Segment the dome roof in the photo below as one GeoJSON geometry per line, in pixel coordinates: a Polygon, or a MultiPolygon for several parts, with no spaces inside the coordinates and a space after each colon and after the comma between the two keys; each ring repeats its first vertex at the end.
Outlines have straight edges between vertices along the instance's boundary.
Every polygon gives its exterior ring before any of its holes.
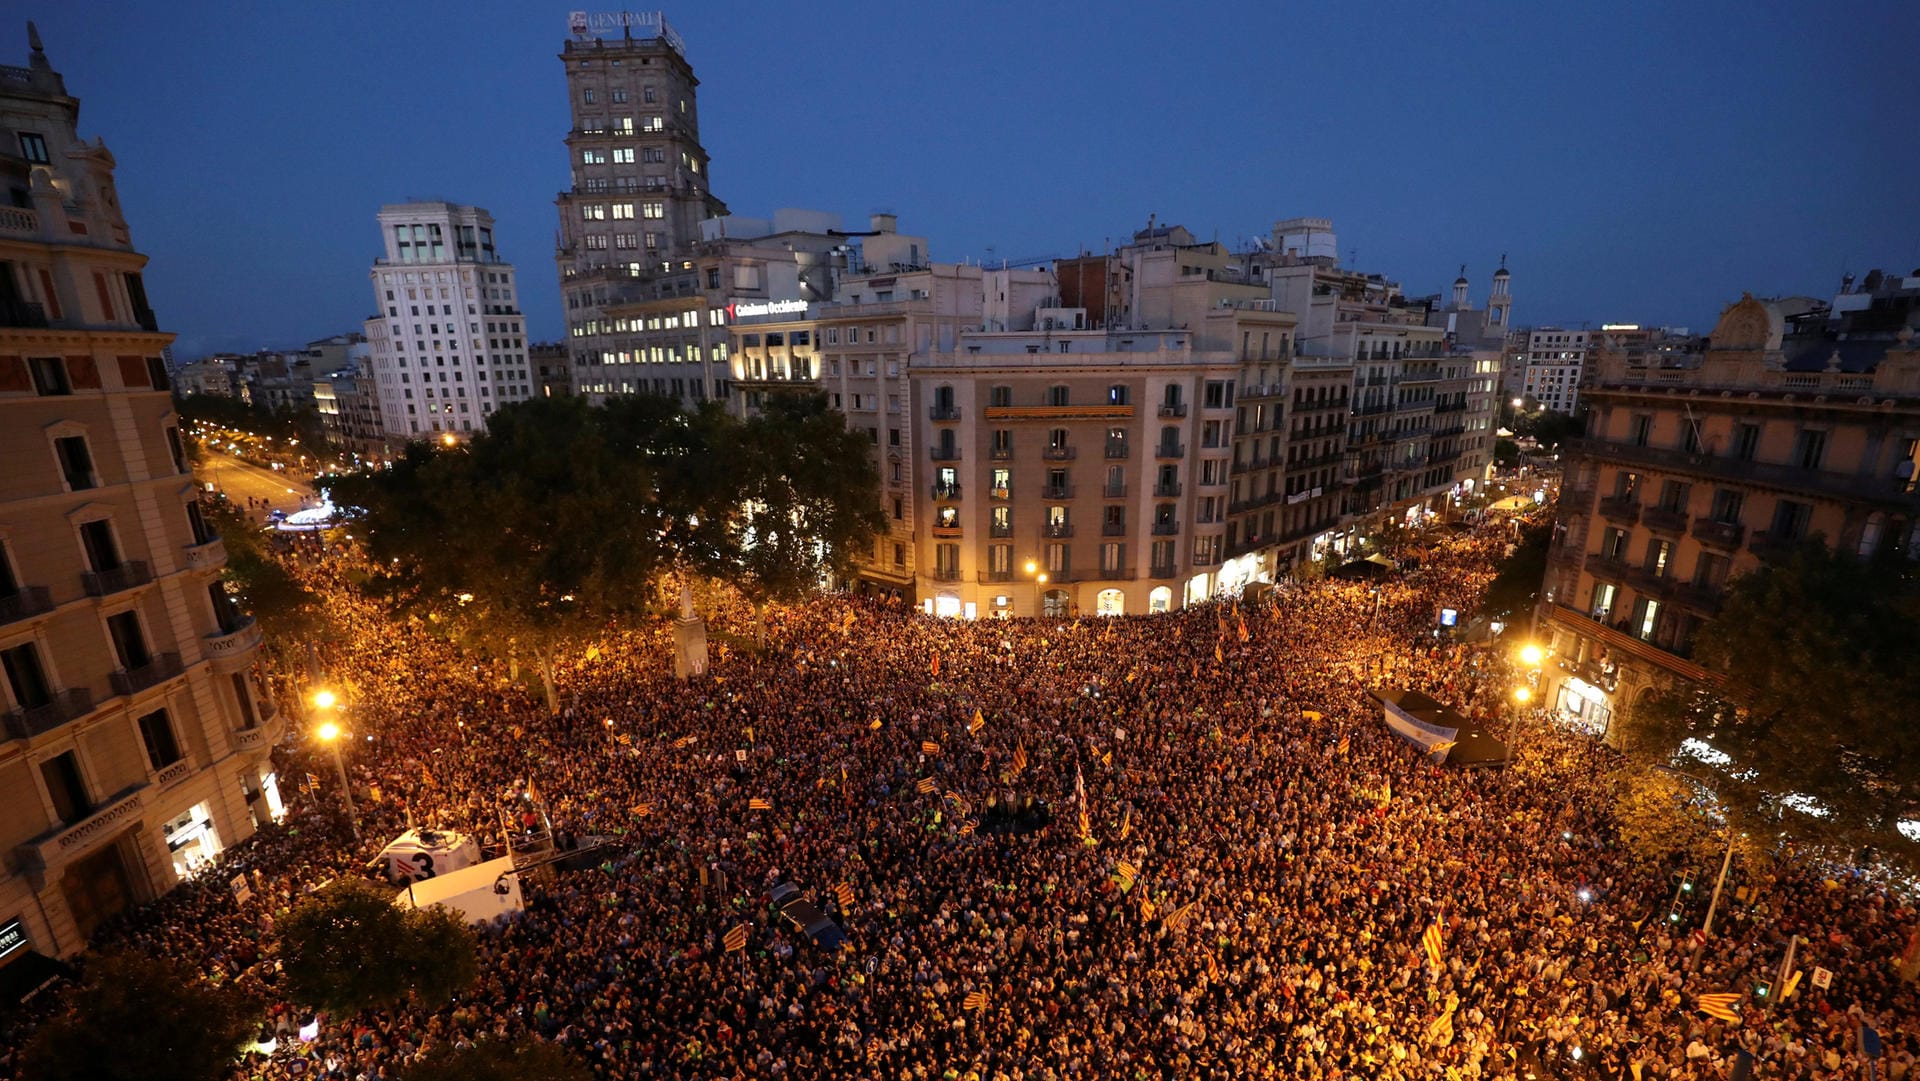
{"type": "Polygon", "coordinates": [[[1506,278],[1510,277],[1508,270],[1503,266],[1497,269],[1493,277],[1496,278],[1506,278]]]}

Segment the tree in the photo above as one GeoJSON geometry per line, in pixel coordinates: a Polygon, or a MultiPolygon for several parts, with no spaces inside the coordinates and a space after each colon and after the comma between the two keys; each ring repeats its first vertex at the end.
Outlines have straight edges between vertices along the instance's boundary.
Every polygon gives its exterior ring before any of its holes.
{"type": "Polygon", "coordinates": [[[1480,612],[1489,619],[1507,621],[1532,611],[1546,572],[1548,551],[1552,533],[1552,522],[1542,520],[1525,526],[1513,553],[1502,560],[1483,598],[1480,612]]]}
{"type": "Polygon", "coordinates": [[[63,995],[61,1012],[40,1026],[23,1050],[17,1076],[56,1081],[211,1081],[224,1076],[251,1038],[262,1012],[261,1003],[232,985],[216,986],[174,962],[129,952],[105,954],[88,961],[86,980],[63,995]]]}
{"type": "Polygon", "coordinates": [[[793,599],[818,587],[828,574],[846,575],[858,557],[869,553],[874,539],[887,525],[878,503],[878,474],[870,456],[869,441],[846,427],[844,416],[828,407],[825,395],[788,392],[768,395],[761,412],[728,435],[721,457],[733,479],[730,495],[736,508],[730,557],[740,588],[758,602],[793,599]]]}
{"type": "Polygon", "coordinates": [[[399,1081],[591,1081],[592,1072],[568,1051],[554,1044],[533,1037],[517,1040],[485,1039],[465,1049],[442,1043],[399,1072],[399,1081]]]}
{"type": "Polygon", "coordinates": [[[367,1008],[390,1007],[409,1002],[426,1009],[437,1008],[478,977],[478,964],[472,934],[454,913],[439,909],[409,910],[396,906],[389,892],[363,880],[343,880],[300,901],[280,924],[278,937],[284,989],[291,1000],[343,1017],[367,1008]]]}
{"type": "Polygon", "coordinates": [[[1816,537],[1731,580],[1720,612],[1700,629],[1693,657],[1717,679],[1712,687],[1678,685],[1658,690],[1633,711],[1627,735],[1638,749],[1671,761],[1710,788],[1728,816],[1740,825],[1817,843],[1874,847],[1892,859],[1920,867],[1920,847],[1896,829],[1920,800],[1920,731],[1908,722],[1920,691],[1920,675],[1910,661],[1920,646],[1913,577],[1904,563],[1869,563],[1830,550],[1816,537]]]}
{"type": "Polygon", "coordinates": [[[608,411],[573,397],[537,399],[498,410],[489,419],[489,431],[456,450],[413,443],[386,469],[327,478],[320,482],[336,506],[357,522],[377,571],[368,587],[394,607],[438,622],[500,656],[530,655],[539,668],[550,710],[559,712],[552,663],[569,641],[613,615],[646,607],[653,582],[675,558],[668,539],[676,518],[662,494],[657,461],[644,452],[658,447],[658,438],[643,445],[635,438],[645,406],[623,406],[619,415],[630,427],[616,434],[608,411]]]}
{"type": "Polygon", "coordinates": [[[274,643],[290,643],[309,640],[319,634],[324,624],[325,611],[319,596],[302,585],[268,549],[263,533],[230,503],[202,502],[201,507],[207,523],[223,540],[228,560],[222,577],[230,593],[256,618],[265,637],[274,643]]]}
{"type": "MultiPolygon", "coordinates": [[[[1739,824],[1727,822],[1711,790],[1687,775],[1655,764],[1630,759],[1615,774],[1612,813],[1619,839],[1628,854],[1649,868],[1674,864],[1694,869],[1717,867],[1727,845],[1730,828],[1740,834],[1739,824]]],[[[1751,869],[1768,861],[1773,851],[1765,842],[1766,835],[1747,832],[1745,838],[1735,836],[1735,848],[1743,866],[1751,869]]]]}

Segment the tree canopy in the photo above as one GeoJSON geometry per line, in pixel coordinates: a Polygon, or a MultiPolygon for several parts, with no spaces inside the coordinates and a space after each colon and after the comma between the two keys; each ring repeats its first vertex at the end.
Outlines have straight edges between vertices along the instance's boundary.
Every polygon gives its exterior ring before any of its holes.
{"type": "Polygon", "coordinates": [[[1543,518],[1524,527],[1513,553],[1502,560],[1483,598],[1481,612],[1489,618],[1496,620],[1512,620],[1532,611],[1546,572],[1548,550],[1552,532],[1552,522],[1543,518]]]}
{"type": "Polygon", "coordinates": [[[1912,659],[1920,647],[1913,578],[1903,561],[1865,562],[1827,548],[1816,538],[1729,582],[1721,612],[1702,627],[1694,644],[1694,659],[1719,679],[1713,688],[1679,686],[1658,691],[1633,712],[1629,747],[1674,764],[1709,787],[1740,826],[1817,842],[1872,847],[1907,866],[1920,866],[1920,845],[1897,830],[1900,821],[1920,818],[1920,731],[1910,721],[1920,684],[1912,659]],[[1694,753],[1679,753],[1688,739],[1701,741],[1694,753]]]}
{"type": "Polygon", "coordinates": [[[398,1081],[591,1081],[592,1073],[581,1061],[560,1046],[530,1037],[516,1040],[484,1039],[465,1049],[447,1043],[439,1045],[402,1070],[398,1081]]]}
{"type": "Polygon", "coordinates": [[[284,988],[290,1000],[343,1017],[367,1008],[396,1006],[408,1001],[427,1009],[437,1008],[478,978],[478,962],[472,934],[458,914],[436,907],[413,911],[395,906],[390,891],[361,880],[341,880],[299,902],[277,927],[284,988]]]}
{"type": "Polygon", "coordinates": [[[175,962],[124,951],[89,959],[84,982],[64,993],[60,1013],[40,1026],[22,1052],[18,1076],[50,1081],[212,1081],[225,1075],[249,1041],[263,1009],[260,1003],[235,987],[211,984],[175,962]]]}
{"type": "Polygon", "coordinates": [[[686,413],[670,398],[629,396],[598,407],[573,397],[535,399],[494,412],[487,431],[459,449],[413,444],[387,468],[321,480],[333,503],[353,518],[379,571],[370,586],[396,605],[463,630],[495,653],[525,652],[539,663],[553,709],[551,660],[572,637],[657,603],[675,573],[716,576],[759,598],[791,597],[818,583],[825,572],[845,570],[883,524],[877,505],[877,477],[865,444],[818,395],[774,394],[755,418],[741,422],[711,404],[686,413]]]}
{"type": "Polygon", "coordinates": [[[319,633],[324,623],[324,610],[319,597],[299,583],[267,549],[266,537],[232,503],[201,502],[206,523],[222,538],[227,557],[223,578],[230,592],[256,619],[268,642],[293,643],[307,640],[319,633]]]}

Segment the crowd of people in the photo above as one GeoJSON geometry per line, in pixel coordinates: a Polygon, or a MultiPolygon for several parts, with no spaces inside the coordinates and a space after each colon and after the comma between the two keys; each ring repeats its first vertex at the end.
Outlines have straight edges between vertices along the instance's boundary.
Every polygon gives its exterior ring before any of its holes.
{"type": "MultiPolygon", "coordinates": [[[[1262,596],[1148,617],[967,622],[844,597],[768,611],[710,606],[718,643],[705,676],[675,680],[669,624],[614,628],[555,667],[558,715],[509,658],[480,661],[356,595],[351,552],[302,553],[297,568],[340,624],[319,653],[353,739],[349,768],[367,842],[354,846],[328,778],[288,819],[227,853],[220,868],[110,927],[104,936],[273,993],[273,923],[307,890],[359,867],[409,821],[461,830],[498,849],[530,793],[563,845],[607,839],[600,862],[529,881],[524,914],[480,930],[481,980],[445,1008],[323,1018],[317,1039],[296,1038],[310,1015],[277,1000],[263,1036],[279,1042],[236,1066],[235,1078],[387,1079],[426,1048],[531,1034],[571,1048],[602,1078],[978,1079],[1320,1078],[1723,1077],[1743,1048],[1774,1078],[1861,1077],[1861,1023],[1885,1039],[1884,1075],[1903,1077],[1920,1045],[1920,994],[1893,972],[1920,914],[1870,881],[1790,862],[1732,879],[1709,942],[1692,957],[1707,890],[1669,919],[1675,879],[1626,857],[1607,813],[1616,762],[1607,748],[1534,717],[1511,769],[1471,770],[1433,762],[1387,731],[1370,688],[1405,687],[1433,695],[1503,737],[1514,674],[1504,648],[1462,644],[1435,632],[1439,608],[1472,612],[1506,538],[1493,529],[1438,536],[1418,568],[1374,584],[1288,580],[1262,596]],[[1776,969],[1797,933],[1800,967],[1834,974],[1783,1002],[1749,1001],[1736,1025],[1700,1012],[1700,993],[1746,992],[1776,969]],[[848,933],[847,949],[824,950],[778,917],[768,893],[794,882],[848,933]],[[237,900],[227,880],[251,873],[251,897],[237,900]]],[[[284,699],[306,691],[303,671],[285,674],[284,699]]],[[[292,744],[281,777],[307,771],[292,744]]]]}

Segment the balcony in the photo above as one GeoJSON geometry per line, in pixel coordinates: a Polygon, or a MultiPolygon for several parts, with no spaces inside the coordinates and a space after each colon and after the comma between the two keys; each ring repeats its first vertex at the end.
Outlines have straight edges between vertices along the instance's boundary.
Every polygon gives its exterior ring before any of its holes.
{"type": "Polygon", "coordinates": [[[1758,462],[1667,448],[1644,447],[1588,438],[1570,439],[1565,447],[1575,454],[1723,481],[1734,485],[1759,487],[1826,498],[1855,499],[1909,510],[1920,505],[1920,492],[1908,491],[1904,481],[1894,477],[1835,473],[1777,463],[1758,462]]]}
{"type": "Polygon", "coordinates": [[[929,408],[929,417],[932,422],[958,422],[961,418],[961,412],[958,407],[949,405],[934,405],[929,408]]]}
{"type": "Polygon", "coordinates": [[[1721,587],[1696,582],[1676,585],[1669,592],[1674,602],[1710,615],[1719,613],[1724,601],[1724,591],[1721,587]]]}
{"type": "Polygon", "coordinates": [[[987,570],[979,573],[978,580],[982,583],[1005,583],[1014,581],[1014,573],[1010,570],[987,570]]]}
{"type": "Polygon", "coordinates": [[[1648,528],[1656,531],[1672,533],[1685,533],[1689,520],[1689,515],[1684,511],[1655,506],[1643,509],[1642,520],[1648,528]]]}
{"type": "Polygon", "coordinates": [[[1763,531],[1752,534],[1747,543],[1747,548],[1763,561],[1776,562],[1786,557],[1801,541],[1800,537],[1763,531]]]}
{"type": "Polygon", "coordinates": [[[957,538],[963,536],[963,528],[958,524],[936,524],[931,527],[931,534],[937,538],[957,538]]]}
{"type": "Polygon", "coordinates": [[[1042,499],[1056,501],[1069,500],[1074,497],[1074,486],[1067,484],[1049,484],[1042,487],[1042,499]]]}
{"type": "Polygon", "coordinates": [[[1153,523],[1151,529],[1152,534],[1156,536],[1173,536],[1178,535],[1180,528],[1178,523],[1173,521],[1159,521],[1153,523]]]}
{"type": "Polygon", "coordinates": [[[194,766],[189,758],[183,757],[157,772],[152,782],[155,788],[165,788],[182,781],[194,772],[194,766]]]}
{"type": "Polygon", "coordinates": [[[37,586],[23,586],[11,595],[0,596],[0,626],[51,611],[53,607],[49,588],[37,586]]]}
{"type": "Polygon", "coordinates": [[[148,564],[143,561],[129,561],[109,570],[82,572],[82,587],[89,596],[104,597],[151,583],[152,579],[148,564]]]}
{"type": "Polygon", "coordinates": [[[1043,451],[1043,459],[1050,461],[1070,461],[1076,457],[1076,451],[1074,447],[1068,446],[1048,446],[1043,451]]]}
{"type": "Polygon", "coordinates": [[[930,453],[932,462],[947,462],[958,461],[961,457],[961,449],[956,446],[934,446],[930,453]]]}
{"type": "Polygon", "coordinates": [[[989,524],[988,531],[988,536],[992,538],[1007,538],[1012,536],[1013,531],[1010,524],[996,524],[989,524]]]}
{"type": "Polygon", "coordinates": [[[217,535],[211,535],[207,540],[186,546],[184,550],[186,566],[190,569],[199,570],[218,567],[226,562],[226,555],[223,539],[217,535]]]}
{"type": "Polygon", "coordinates": [[[1074,526],[1070,523],[1054,522],[1043,525],[1042,530],[1042,536],[1047,538],[1058,539],[1072,538],[1074,534],[1074,526]]]}
{"type": "Polygon", "coordinates": [[[1149,577],[1156,579],[1170,579],[1177,576],[1177,568],[1172,564],[1153,564],[1149,569],[1149,577]]]}
{"type": "Polygon", "coordinates": [[[1155,485],[1153,493],[1156,497],[1166,498],[1177,497],[1181,495],[1181,486],[1178,481],[1172,482],[1160,482],[1155,485]]]}
{"type": "Polygon", "coordinates": [[[1129,457],[1129,445],[1123,442],[1107,442],[1104,449],[1104,456],[1108,459],[1125,459],[1129,457]]]}
{"type": "Polygon", "coordinates": [[[1187,414],[1187,406],[1183,404],[1162,404],[1158,409],[1158,416],[1162,418],[1184,418],[1187,414]]]}
{"type": "MultiPolygon", "coordinates": [[[[0,207],[0,232],[24,234],[35,234],[39,231],[38,216],[36,211],[28,207],[0,207]]],[[[19,72],[24,69],[12,69],[19,72]]]]}
{"type": "Polygon", "coordinates": [[[961,491],[961,485],[957,483],[949,484],[935,483],[931,488],[931,497],[935,500],[958,500],[962,498],[961,491]]]}
{"type": "Polygon", "coordinates": [[[206,656],[215,662],[216,667],[225,670],[227,662],[246,657],[261,641],[261,633],[253,617],[245,617],[230,628],[224,628],[203,638],[203,649],[206,656]]]}
{"type": "Polygon", "coordinates": [[[141,783],[107,800],[74,823],[61,825],[33,841],[20,845],[16,849],[30,873],[73,860],[100,844],[107,842],[122,830],[138,821],[144,806],[143,794],[148,785],[141,783]]]}
{"type": "Polygon", "coordinates": [[[1744,538],[1745,527],[1737,522],[1733,523],[1707,520],[1694,522],[1690,534],[1704,545],[1730,551],[1740,547],[1744,538]]]}
{"type": "Polygon", "coordinates": [[[962,572],[957,568],[936,568],[930,576],[936,581],[947,582],[957,582],[962,580],[962,572]]]}
{"type": "MultiPolygon", "coordinates": [[[[43,305],[32,302],[12,300],[0,302],[0,327],[9,328],[32,329],[46,328],[49,324],[43,305]]],[[[14,208],[0,208],[1,212],[14,208]]]]}
{"type": "Polygon", "coordinates": [[[1102,491],[1103,498],[1112,499],[1118,499],[1125,498],[1127,491],[1127,486],[1123,483],[1120,484],[1110,484],[1103,486],[1102,491]]]}
{"type": "Polygon", "coordinates": [[[181,674],[184,669],[179,653],[165,653],[157,656],[147,663],[135,668],[118,670],[109,674],[109,681],[116,695],[131,696],[181,674]]]}
{"type": "Polygon", "coordinates": [[[1124,522],[1102,522],[1102,537],[1124,537],[1127,533],[1127,528],[1124,522]]]}
{"type": "Polygon", "coordinates": [[[989,452],[989,459],[996,461],[1004,461],[1013,459],[1013,451],[1011,447],[992,447],[989,452]]]}
{"type": "Polygon", "coordinates": [[[1010,488],[1006,486],[997,486],[989,488],[989,498],[996,500],[1006,500],[1010,498],[1010,488]]]}
{"type": "Polygon", "coordinates": [[[1157,446],[1155,450],[1156,459],[1179,459],[1185,456],[1185,444],[1168,444],[1164,443],[1157,446]]]}
{"type": "Polygon", "coordinates": [[[93,707],[92,693],[84,688],[75,688],[57,693],[49,702],[36,707],[9,711],[4,715],[6,734],[12,739],[29,739],[89,713],[93,707]]]}
{"type": "Polygon", "coordinates": [[[1617,524],[1630,526],[1638,522],[1641,509],[1638,500],[1630,495],[1602,498],[1597,505],[1598,512],[1602,517],[1617,524]]]}
{"type": "Polygon", "coordinates": [[[1596,620],[1582,610],[1557,603],[1551,610],[1550,619],[1575,632],[1597,640],[1612,650],[1619,651],[1675,673],[1688,680],[1712,686],[1720,681],[1712,673],[1686,659],[1682,654],[1673,652],[1596,620]]]}

